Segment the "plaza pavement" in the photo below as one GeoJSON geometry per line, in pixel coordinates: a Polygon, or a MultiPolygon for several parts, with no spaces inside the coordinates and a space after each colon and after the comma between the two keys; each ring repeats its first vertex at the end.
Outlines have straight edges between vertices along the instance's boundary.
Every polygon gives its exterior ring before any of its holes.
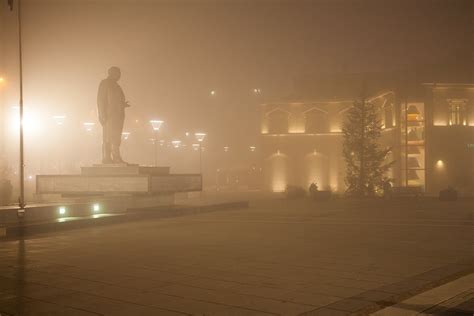
{"type": "Polygon", "coordinates": [[[29,239],[0,242],[0,315],[177,315],[182,314],[205,315],[346,315],[352,313],[366,314],[393,304],[420,292],[468,274],[472,271],[473,202],[444,203],[433,201],[383,203],[359,201],[335,201],[328,203],[317,203],[307,200],[274,199],[253,201],[250,208],[175,218],[136,222],[39,235],[29,239]]]}

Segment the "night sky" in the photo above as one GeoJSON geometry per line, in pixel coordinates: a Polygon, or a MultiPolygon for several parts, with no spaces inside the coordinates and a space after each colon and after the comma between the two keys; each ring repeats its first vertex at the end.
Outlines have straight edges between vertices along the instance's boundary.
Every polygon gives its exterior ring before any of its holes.
{"type": "MultiPolygon", "coordinates": [[[[473,1],[452,0],[370,1],[108,1],[63,1],[25,0],[24,30],[26,93],[26,103],[40,104],[50,111],[69,112],[81,117],[94,115],[97,86],[109,66],[116,65],[122,68],[123,78],[121,82],[128,98],[134,106],[129,112],[129,119],[159,117],[166,121],[169,131],[206,130],[225,142],[235,136],[235,130],[240,129],[241,140],[246,141],[256,136],[258,117],[257,104],[266,99],[276,99],[292,94],[294,79],[304,75],[337,72],[366,72],[403,69],[425,64],[443,64],[456,60],[472,68],[474,34],[473,19],[474,14],[473,1]],[[252,88],[261,88],[263,92],[259,98],[252,94],[252,88]],[[210,90],[216,90],[216,96],[210,97],[210,90]]],[[[14,65],[14,41],[7,45],[7,60],[12,70],[14,65]]]]}

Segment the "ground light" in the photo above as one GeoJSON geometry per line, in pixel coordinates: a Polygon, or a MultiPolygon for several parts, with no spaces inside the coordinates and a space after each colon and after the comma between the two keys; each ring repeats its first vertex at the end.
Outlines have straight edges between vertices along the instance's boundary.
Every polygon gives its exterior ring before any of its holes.
{"type": "Polygon", "coordinates": [[[94,203],[96,204],[93,204],[92,209],[94,213],[96,213],[100,212],[100,205],[98,203],[94,203]]]}
{"type": "Polygon", "coordinates": [[[60,206],[58,210],[59,215],[61,215],[61,216],[66,214],[66,207],[64,206],[60,206]]]}

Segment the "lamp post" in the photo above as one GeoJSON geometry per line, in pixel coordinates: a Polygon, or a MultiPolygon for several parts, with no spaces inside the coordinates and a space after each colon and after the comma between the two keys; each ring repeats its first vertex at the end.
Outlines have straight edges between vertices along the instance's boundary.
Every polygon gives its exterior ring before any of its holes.
{"type": "Polygon", "coordinates": [[[158,133],[161,127],[164,122],[161,120],[150,120],[149,122],[151,125],[153,129],[154,135],[154,139],[153,144],[154,142],[154,164],[156,168],[158,164],[158,133]]]}
{"type": "Polygon", "coordinates": [[[206,133],[198,132],[199,133],[195,133],[195,137],[198,142],[199,146],[199,169],[201,177],[201,191],[202,189],[203,178],[202,171],[202,143],[204,140],[206,136],[206,133]]]}
{"type": "MultiPolygon", "coordinates": [[[[62,132],[58,132],[58,134],[60,146],[58,158],[58,170],[61,174],[62,172],[62,166],[61,159],[64,159],[62,139],[62,135],[64,134],[63,130],[62,132]]],[[[56,115],[52,116],[52,118],[56,125],[60,128],[65,125],[64,124],[66,119],[66,115],[61,115],[56,115]]]]}
{"type": "MultiPolygon", "coordinates": [[[[91,134],[94,128],[95,124],[96,123],[90,122],[84,122],[83,125],[83,127],[85,131],[87,134],[91,134]]],[[[87,146],[87,147],[91,146],[89,150],[86,152],[88,152],[88,160],[90,160],[90,156],[89,155],[93,152],[92,147],[93,149],[93,143],[92,145],[90,141],[88,141],[89,146],[87,146]]]]}

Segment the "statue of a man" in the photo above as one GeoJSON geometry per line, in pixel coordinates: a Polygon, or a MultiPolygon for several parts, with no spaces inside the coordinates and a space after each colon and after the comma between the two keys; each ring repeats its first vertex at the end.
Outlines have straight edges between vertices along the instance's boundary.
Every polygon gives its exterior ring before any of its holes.
{"type": "Polygon", "coordinates": [[[106,79],[102,80],[99,86],[97,99],[99,120],[103,128],[102,163],[106,164],[115,163],[125,163],[122,159],[120,153],[120,147],[125,114],[125,108],[130,106],[126,100],[122,89],[118,83],[122,73],[118,67],[111,67],[108,71],[108,76],[106,79]]]}

